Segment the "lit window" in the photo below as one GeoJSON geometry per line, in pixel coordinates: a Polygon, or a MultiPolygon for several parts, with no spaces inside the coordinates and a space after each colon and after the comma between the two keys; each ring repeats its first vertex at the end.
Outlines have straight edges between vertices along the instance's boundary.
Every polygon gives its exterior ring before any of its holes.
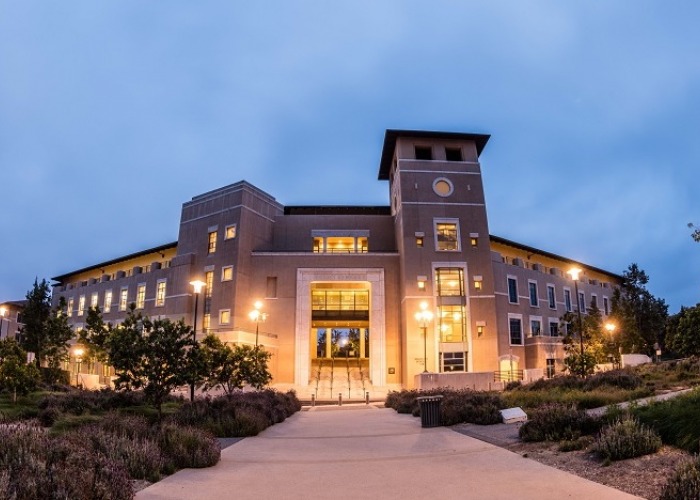
{"type": "Polygon", "coordinates": [[[79,298],[78,310],[77,314],[78,316],[82,316],[84,314],[85,302],[85,296],[83,295],[82,294],[79,298]]]}
{"type": "Polygon", "coordinates": [[[549,308],[554,309],[556,309],[555,289],[555,285],[548,285],[547,288],[548,298],[548,302],[549,308]]]}
{"type": "Polygon", "coordinates": [[[225,310],[220,310],[219,315],[219,324],[223,325],[227,324],[231,324],[230,323],[231,314],[230,309],[223,309],[225,310]]]}
{"type": "Polygon", "coordinates": [[[166,288],[167,284],[166,280],[159,280],[157,283],[155,306],[159,307],[165,305],[166,292],[166,288]]]}
{"type": "Polygon", "coordinates": [[[119,305],[119,311],[126,311],[127,307],[128,297],[128,288],[123,288],[120,290],[119,305]]]}
{"type": "Polygon", "coordinates": [[[146,284],[139,284],[137,288],[136,303],[136,308],[139,309],[143,309],[145,306],[146,284]]]}
{"type": "Polygon", "coordinates": [[[477,247],[478,245],[478,237],[476,237],[472,236],[471,238],[470,236],[470,243],[472,247],[477,247]]]}
{"type": "Polygon", "coordinates": [[[522,326],[522,318],[510,317],[509,322],[510,344],[515,345],[523,345],[522,326]]]}
{"type": "Polygon", "coordinates": [[[111,289],[105,292],[103,307],[104,313],[109,313],[111,310],[112,296],[113,294],[111,289]]]}
{"type": "Polygon", "coordinates": [[[320,253],[348,254],[353,253],[368,253],[368,238],[363,236],[359,237],[353,236],[322,236],[313,238],[313,253],[320,253]]]}
{"type": "Polygon", "coordinates": [[[236,236],[236,231],[237,227],[234,223],[233,225],[229,225],[225,227],[225,238],[226,240],[235,238],[236,236]]]}
{"type": "Polygon", "coordinates": [[[426,284],[427,278],[424,276],[418,276],[417,280],[417,284],[418,290],[423,291],[426,289],[426,284]]]}
{"type": "Polygon", "coordinates": [[[416,245],[418,248],[422,248],[424,245],[424,237],[422,236],[416,236],[416,245]]]}
{"type": "Polygon", "coordinates": [[[537,287],[537,283],[535,282],[530,281],[528,284],[529,291],[530,305],[534,307],[539,307],[538,292],[537,287]]]}
{"type": "Polygon", "coordinates": [[[475,290],[479,291],[482,290],[483,284],[483,280],[482,276],[474,276],[474,286],[475,290]]]}
{"type": "Polygon", "coordinates": [[[99,293],[95,292],[91,294],[91,298],[90,307],[93,308],[97,307],[98,303],[98,294],[99,293]]]}
{"type": "Polygon", "coordinates": [[[464,352],[441,352],[440,354],[442,362],[442,372],[452,372],[465,371],[465,359],[464,352]]]}
{"type": "Polygon", "coordinates": [[[460,305],[454,306],[439,306],[438,312],[439,327],[441,342],[461,342],[464,340],[465,322],[464,307],[460,305]]]}
{"type": "Polygon", "coordinates": [[[463,275],[463,268],[436,268],[435,271],[437,296],[464,296],[463,275]]]}
{"type": "Polygon", "coordinates": [[[72,317],[74,304],[74,300],[72,297],[68,299],[67,306],[67,315],[68,317],[72,317]]]}
{"type": "Polygon", "coordinates": [[[213,278],[214,274],[213,271],[207,271],[205,274],[205,284],[206,282],[204,295],[205,299],[209,299],[212,297],[213,285],[213,278]]]}
{"type": "Polygon", "coordinates": [[[531,331],[531,336],[540,336],[542,333],[542,323],[540,319],[531,319],[530,323],[531,331]]]}
{"type": "Polygon", "coordinates": [[[233,266],[223,266],[222,269],[221,277],[221,281],[229,281],[233,279],[233,266]]]}
{"type": "Polygon", "coordinates": [[[435,221],[436,250],[441,251],[460,251],[459,240],[459,231],[457,222],[445,222],[435,221]]]}
{"type": "Polygon", "coordinates": [[[514,277],[507,277],[508,288],[508,292],[509,302],[514,304],[518,304],[518,294],[517,279],[514,277]]]}
{"type": "Polygon", "coordinates": [[[567,312],[571,312],[572,310],[572,305],[571,294],[570,290],[566,289],[564,291],[564,295],[565,307],[567,312]]]}
{"type": "Polygon", "coordinates": [[[203,331],[207,334],[211,327],[211,314],[206,312],[203,316],[203,331]]]}
{"type": "Polygon", "coordinates": [[[552,378],[555,374],[555,359],[551,358],[547,358],[546,361],[546,375],[548,378],[552,378]]]}
{"type": "Polygon", "coordinates": [[[215,231],[211,231],[208,235],[208,254],[212,254],[215,253],[216,249],[217,237],[217,232],[215,231]]]}

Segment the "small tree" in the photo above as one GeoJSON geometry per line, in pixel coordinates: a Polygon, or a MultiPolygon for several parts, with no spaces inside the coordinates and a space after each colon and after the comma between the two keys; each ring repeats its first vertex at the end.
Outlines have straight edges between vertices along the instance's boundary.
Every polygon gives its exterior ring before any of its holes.
{"type": "Polygon", "coordinates": [[[592,301],[588,311],[581,318],[581,326],[583,330],[583,356],[581,352],[581,334],[578,315],[568,311],[562,319],[566,333],[563,340],[565,353],[564,365],[570,373],[585,376],[592,374],[596,364],[604,362],[606,357],[606,348],[604,340],[601,312],[592,301]]]}
{"type": "Polygon", "coordinates": [[[693,223],[688,223],[688,227],[694,230],[691,234],[691,236],[695,242],[700,242],[700,228],[696,227],[693,223]]]}
{"type": "Polygon", "coordinates": [[[695,306],[688,308],[681,308],[680,312],[669,320],[669,331],[667,334],[667,343],[669,348],[679,355],[684,356],[696,356],[700,355],[700,303],[695,306]]]}
{"type": "Polygon", "coordinates": [[[259,390],[269,383],[272,377],[268,369],[268,364],[271,354],[260,347],[256,348],[248,345],[237,345],[232,347],[223,343],[219,338],[211,334],[202,341],[201,348],[206,360],[206,369],[207,377],[204,385],[206,390],[221,386],[225,393],[229,394],[235,390],[243,388],[246,383],[259,390]]]}
{"type": "Polygon", "coordinates": [[[0,341],[0,389],[6,390],[12,393],[13,397],[13,402],[16,403],[18,394],[24,395],[35,389],[39,378],[39,373],[35,365],[26,363],[26,353],[14,339],[5,339],[0,341]]]}
{"type": "Polygon", "coordinates": [[[78,332],[78,342],[86,348],[88,358],[101,363],[107,363],[107,358],[106,343],[111,326],[110,324],[104,322],[99,305],[88,309],[84,328],[78,332]]]}
{"type": "Polygon", "coordinates": [[[653,355],[655,350],[655,344],[663,344],[668,307],[664,300],[654,297],[646,288],[649,279],[645,272],[635,264],[631,264],[623,274],[623,284],[613,292],[611,317],[618,323],[621,339],[621,343],[626,352],[643,352],[649,355],[653,355]]]}
{"type": "Polygon", "coordinates": [[[133,304],[125,321],[115,327],[110,327],[105,346],[109,362],[114,367],[116,376],[115,384],[118,389],[142,389],[159,413],[159,421],[162,417],[162,404],[173,389],[188,382],[190,371],[188,351],[194,347],[191,328],[182,321],[174,322],[167,319],[150,320],[135,311],[133,304]]]}
{"type": "Polygon", "coordinates": [[[46,280],[39,281],[35,280],[33,287],[27,294],[27,303],[23,312],[24,325],[20,332],[20,345],[25,351],[34,353],[37,367],[45,363],[51,368],[57,369],[61,361],[65,360],[68,350],[68,343],[73,337],[73,331],[69,325],[65,311],[66,306],[65,301],[62,297],[56,309],[51,309],[51,298],[48,284],[46,280]]]}

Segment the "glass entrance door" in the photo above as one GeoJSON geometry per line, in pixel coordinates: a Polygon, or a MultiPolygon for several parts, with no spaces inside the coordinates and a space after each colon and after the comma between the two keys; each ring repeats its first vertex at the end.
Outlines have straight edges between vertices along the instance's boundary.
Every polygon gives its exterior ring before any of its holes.
{"type": "Polygon", "coordinates": [[[316,331],[316,358],[369,358],[369,328],[363,328],[321,327],[315,329],[316,331]]]}

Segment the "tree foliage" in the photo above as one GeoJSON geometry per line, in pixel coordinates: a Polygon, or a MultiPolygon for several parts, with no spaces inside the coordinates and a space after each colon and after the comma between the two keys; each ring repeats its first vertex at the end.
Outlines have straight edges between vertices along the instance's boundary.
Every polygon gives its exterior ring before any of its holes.
{"type": "Polygon", "coordinates": [[[111,325],[104,322],[99,305],[88,309],[84,327],[78,333],[78,342],[85,347],[88,357],[102,363],[107,362],[106,342],[110,331],[111,325]]]}
{"type": "Polygon", "coordinates": [[[616,289],[613,294],[611,315],[618,325],[619,336],[622,347],[626,352],[641,352],[653,356],[656,344],[663,345],[666,319],[668,315],[668,306],[663,299],[656,298],[646,288],[649,279],[646,273],[633,263],[623,273],[623,282],[620,288],[616,289]]]}
{"type": "Polygon", "coordinates": [[[566,333],[563,340],[565,355],[564,363],[566,368],[570,373],[581,376],[587,376],[593,373],[596,364],[606,362],[606,356],[609,352],[609,344],[606,340],[603,331],[602,314],[593,301],[586,314],[581,314],[581,326],[577,313],[567,312],[562,319],[566,333]],[[583,356],[581,352],[581,327],[583,332],[583,356]]]}
{"type": "Polygon", "coordinates": [[[0,340],[0,389],[10,392],[13,396],[13,402],[17,401],[17,395],[24,395],[35,389],[40,376],[38,370],[34,364],[28,364],[26,361],[27,356],[25,352],[14,339],[8,339],[0,340]]]}
{"type": "Polygon", "coordinates": [[[271,356],[265,349],[244,345],[237,345],[232,347],[222,342],[217,336],[210,334],[201,342],[201,349],[204,355],[206,377],[203,385],[206,391],[220,386],[228,395],[235,390],[243,388],[246,383],[258,389],[262,388],[270,382],[271,378],[268,368],[268,362],[271,356]]]}
{"type": "Polygon", "coordinates": [[[23,312],[24,324],[20,332],[20,345],[25,351],[34,353],[37,366],[41,366],[43,362],[55,370],[66,357],[68,350],[68,342],[74,337],[65,312],[65,301],[62,297],[57,307],[52,310],[49,284],[45,279],[40,282],[35,280],[33,287],[26,295],[27,303],[23,312]]]}
{"type": "Polygon", "coordinates": [[[696,242],[700,242],[700,228],[699,228],[692,223],[688,223],[688,227],[694,230],[691,234],[691,236],[696,242]]]}
{"type": "Polygon", "coordinates": [[[687,308],[682,307],[679,313],[669,318],[667,329],[667,336],[666,341],[667,347],[680,356],[700,356],[700,303],[695,306],[687,308]]]}
{"type": "Polygon", "coordinates": [[[159,418],[162,414],[162,404],[173,389],[190,381],[191,377],[188,353],[194,346],[191,328],[182,321],[173,322],[168,319],[151,320],[143,316],[132,307],[123,323],[113,327],[109,326],[105,347],[109,363],[114,367],[116,376],[115,384],[118,389],[142,389],[158,411],[159,418]]]}

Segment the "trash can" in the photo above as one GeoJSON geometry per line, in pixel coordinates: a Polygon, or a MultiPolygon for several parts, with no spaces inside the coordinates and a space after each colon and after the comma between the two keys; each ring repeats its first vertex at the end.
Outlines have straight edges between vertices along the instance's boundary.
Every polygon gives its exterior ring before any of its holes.
{"type": "Polygon", "coordinates": [[[421,419],[422,428],[437,427],[441,425],[440,412],[440,406],[443,395],[436,395],[434,396],[428,396],[418,397],[417,400],[419,402],[421,419]]]}

